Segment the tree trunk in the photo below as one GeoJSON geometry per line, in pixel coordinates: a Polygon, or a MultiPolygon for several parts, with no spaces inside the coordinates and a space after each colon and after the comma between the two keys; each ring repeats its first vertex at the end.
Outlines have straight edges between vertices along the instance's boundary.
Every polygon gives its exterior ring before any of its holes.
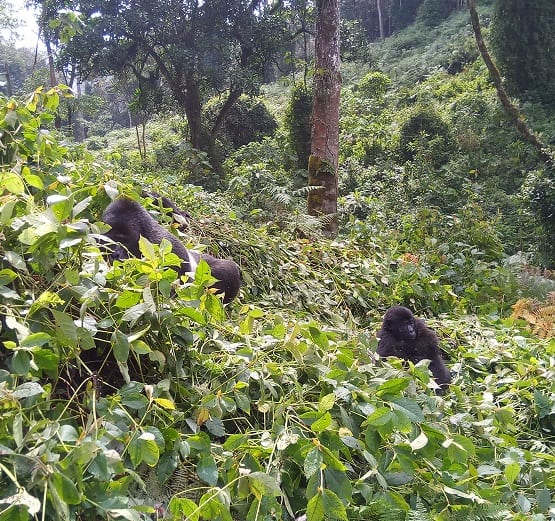
{"type": "MultiPolygon", "coordinates": [[[[44,42],[47,50],[48,63],[49,67],[49,72],[50,86],[53,87],[57,86],[57,81],[55,71],[55,67],[53,53],[51,43],[48,37],[45,34],[44,38],[44,42]]],[[[57,111],[54,122],[55,129],[60,129],[62,125],[61,119],[57,111]]]]}
{"type": "Polygon", "coordinates": [[[382,5],[382,0],[376,0],[378,17],[380,36],[381,41],[385,38],[385,34],[383,18],[382,5]]]}
{"type": "Polygon", "coordinates": [[[319,187],[309,192],[307,210],[310,215],[321,217],[328,216],[324,221],[326,234],[331,237],[337,235],[337,182],[339,135],[339,113],[341,80],[340,65],[339,0],[317,0],[317,10],[315,52],[315,70],[313,82],[313,100],[311,146],[311,153],[308,166],[308,183],[310,187],[319,187]]]}

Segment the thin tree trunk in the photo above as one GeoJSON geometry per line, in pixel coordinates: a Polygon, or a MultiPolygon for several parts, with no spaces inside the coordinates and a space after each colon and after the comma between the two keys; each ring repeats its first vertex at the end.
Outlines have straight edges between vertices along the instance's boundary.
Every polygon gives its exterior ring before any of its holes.
{"type": "Polygon", "coordinates": [[[473,29],[478,48],[490,74],[490,77],[497,91],[498,97],[509,118],[526,142],[532,145],[541,159],[552,166],[555,159],[552,152],[548,148],[526,123],[522,114],[518,106],[511,101],[505,89],[499,72],[486,46],[481,30],[478,14],[476,10],[475,0],[467,0],[473,29]]]}
{"type": "Polygon", "coordinates": [[[325,233],[331,237],[337,235],[337,174],[338,166],[340,90],[341,84],[340,65],[339,0],[316,0],[317,10],[315,52],[315,71],[313,83],[313,99],[311,149],[308,167],[308,185],[320,187],[310,191],[308,197],[308,214],[315,216],[329,216],[325,221],[325,233]]]}
{"type": "Polygon", "coordinates": [[[11,78],[10,67],[8,62],[6,59],[5,64],[5,72],[6,78],[7,94],[10,98],[13,94],[12,83],[11,78]]]}
{"type": "Polygon", "coordinates": [[[380,34],[380,38],[382,41],[385,37],[385,34],[383,18],[382,5],[382,0],[376,0],[378,16],[379,28],[380,34]]]}

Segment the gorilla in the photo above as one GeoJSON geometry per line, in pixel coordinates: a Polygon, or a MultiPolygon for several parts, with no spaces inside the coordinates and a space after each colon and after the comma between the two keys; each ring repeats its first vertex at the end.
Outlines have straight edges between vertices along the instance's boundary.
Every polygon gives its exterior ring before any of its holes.
{"type": "Polygon", "coordinates": [[[430,359],[429,368],[439,387],[435,392],[442,395],[451,381],[451,376],[443,361],[440,350],[438,337],[434,331],[428,328],[424,320],[415,318],[411,311],[407,308],[402,306],[393,306],[385,313],[382,326],[377,335],[379,340],[377,350],[378,354],[383,357],[394,356],[416,363],[424,359],[430,359]]]}
{"type": "Polygon", "coordinates": [[[181,242],[172,234],[164,228],[137,202],[128,198],[119,198],[111,203],[102,214],[102,221],[112,227],[105,235],[114,242],[119,244],[110,245],[111,251],[110,260],[122,260],[128,258],[130,254],[136,257],[140,257],[139,242],[140,236],[144,237],[154,244],[160,244],[163,239],[167,239],[172,245],[172,251],[183,260],[179,270],[180,275],[194,271],[201,259],[206,261],[210,266],[212,275],[218,280],[214,285],[218,292],[224,294],[223,302],[228,303],[238,294],[241,284],[241,276],[239,268],[236,263],[230,260],[216,258],[210,255],[187,250],[181,242]]]}

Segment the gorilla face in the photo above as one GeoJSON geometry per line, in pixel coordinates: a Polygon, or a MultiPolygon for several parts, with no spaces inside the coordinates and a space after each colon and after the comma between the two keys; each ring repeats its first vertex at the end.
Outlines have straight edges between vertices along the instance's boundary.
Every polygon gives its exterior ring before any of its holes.
{"type": "Polygon", "coordinates": [[[415,319],[412,313],[409,309],[402,306],[394,306],[388,310],[384,318],[386,328],[397,340],[414,341],[417,336],[417,327],[415,319]]]}

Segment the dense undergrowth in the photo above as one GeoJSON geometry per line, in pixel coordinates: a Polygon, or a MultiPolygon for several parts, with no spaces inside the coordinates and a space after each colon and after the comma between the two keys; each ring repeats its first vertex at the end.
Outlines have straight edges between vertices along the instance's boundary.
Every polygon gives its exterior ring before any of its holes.
{"type": "MultiPolygon", "coordinates": [[[[0,305],[2,319],[0,359],[0,520],[130,519],[291,520],[305,513],[309,521],[325,519],[362,520],[553,519],[555,479],[555,339],[531,335],[524,320],[510,319],[512,305],[523,295],[546,302],[550,279],[523,279],[519,265],[508,263],[494,226],[471,200],[451,215],[425,209],[399,217],[397,227],[389,226],[386,209],[365,206],[365,219],[345,219],[345,232],[338,241],[298,238],[294,210],[288,219],[269,221],[252,207],[233,208],[226,198],[192,187],[171,195],[194,215],[185,233],[175,230],[189,246],[236,259],[245,279],[240,297],[226,308],[209,290],[210,276],[201,265],[194,280],[176,285],[175,258],[165,245],[142,244],[143,258],[107,265],[96,242],[105,228],[97,219],[111,198],[123,193],[138,198],[133,186],[145,180],[125,175],[119,163],[96,159],[83,149],[67,146],[47,129],[63,90],[35,93],[27,102],[1,101],[0,126],[2,132],[0,217],[1,235],[0,305]],[[375,335],[384,309],[399,302],[411,306],[437,330],[455,380],[448,394],[436,397],[425,362],[405,368],[398,360],[377,360],[375,335]]],[[[295,200],[273,198],[285,208],[273,207],[276,216],[285,215],[295,200]]]]}

